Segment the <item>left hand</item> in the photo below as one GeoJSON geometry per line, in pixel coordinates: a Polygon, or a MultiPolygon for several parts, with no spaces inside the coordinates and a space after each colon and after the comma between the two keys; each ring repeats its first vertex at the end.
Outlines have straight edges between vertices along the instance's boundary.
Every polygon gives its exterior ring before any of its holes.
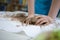
{"type": "Polygon", "coordinates": [[[37,16],[35,17],[39,19],[36,21],[36,25],[45,25],[49,24],[53,22],[53,19],[51,17],[47,16],[37,16]]]}

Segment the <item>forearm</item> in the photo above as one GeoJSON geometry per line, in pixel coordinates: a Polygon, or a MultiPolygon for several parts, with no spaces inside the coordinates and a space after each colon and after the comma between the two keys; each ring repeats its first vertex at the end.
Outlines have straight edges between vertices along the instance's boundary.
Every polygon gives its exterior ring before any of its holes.
{"type": "Polygon", "coordinates": [[[34,16],[34,0],[28,0],[28,16],[34,16]]]}
{"type": "Polygon", "coordinates": [[[50,10],[48,16],[49,16],[54,19],[55,19],[58,13],[60,5],[60,0],[52,0],[52,2],[50,10]]]}

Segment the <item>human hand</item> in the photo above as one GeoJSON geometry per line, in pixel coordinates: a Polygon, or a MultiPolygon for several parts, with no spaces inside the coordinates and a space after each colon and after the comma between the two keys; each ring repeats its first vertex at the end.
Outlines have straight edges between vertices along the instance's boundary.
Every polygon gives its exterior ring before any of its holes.
{"type": "Polygon", "coordinates": [[[34,23],[36,20],[35,16],[31,15],[32,16],[27,16],[27,18],[22,22],[25,23],[27,24],[25,25],[33,24],[34,24],[34,23]]]}
{"type": "Polygon", "coordinates": [[[26,23],[27,25],[31,24],[36,25],[47,25],[53,22],[53,19],[51,17],[47,16],[33,16],[35,17],[30,16],[32,17],[27,17],[24,21],[23,23],[26,23]]]}
{"type": "Polygon", "coordinates": [[[47,16],[36,16],[37,20],[38,19],[35,24],[38,25],[47,25],[53,22],[53,19],[51,17],[47,16]]]}

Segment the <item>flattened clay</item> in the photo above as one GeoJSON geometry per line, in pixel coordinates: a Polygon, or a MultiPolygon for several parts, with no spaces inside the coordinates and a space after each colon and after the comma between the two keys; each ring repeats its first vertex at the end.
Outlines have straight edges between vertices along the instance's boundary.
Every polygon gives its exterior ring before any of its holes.
{"type": "MultiPolygon", "coordinates": [[[[36,21],[40,18],[36,18],[36,16],[32,17],[34,18],[26,19],[28,17],[23,13],[20,14],[17,14],[12,16],[12,17],[17,19],[18,20],[23,23],[27,23],[28,21],[28,24],[35,25],[36,21]]],[[[44,25],[46,23],[41,24],[44,25]]]]}

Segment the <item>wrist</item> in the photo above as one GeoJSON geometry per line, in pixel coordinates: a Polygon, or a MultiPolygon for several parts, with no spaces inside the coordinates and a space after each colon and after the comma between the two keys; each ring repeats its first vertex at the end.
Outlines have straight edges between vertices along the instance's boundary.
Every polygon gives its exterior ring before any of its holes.
{"type": "Polygon", "coordinates": [[[34,17],[35,16],[34,13],[30,13],[32,12],[28,13],[29,18],[30,17],[34,17]]]}
{"type": "Polygon", "coordinates": [[[51,17],[51,16],[48,16],[48,19],[54,21],[56,19],[51,17]]]}
{"type": "Polygon", "coordinates": [[[55,18],[56,17],[49,16],[50,18],[54,20],[55,18]]]}

